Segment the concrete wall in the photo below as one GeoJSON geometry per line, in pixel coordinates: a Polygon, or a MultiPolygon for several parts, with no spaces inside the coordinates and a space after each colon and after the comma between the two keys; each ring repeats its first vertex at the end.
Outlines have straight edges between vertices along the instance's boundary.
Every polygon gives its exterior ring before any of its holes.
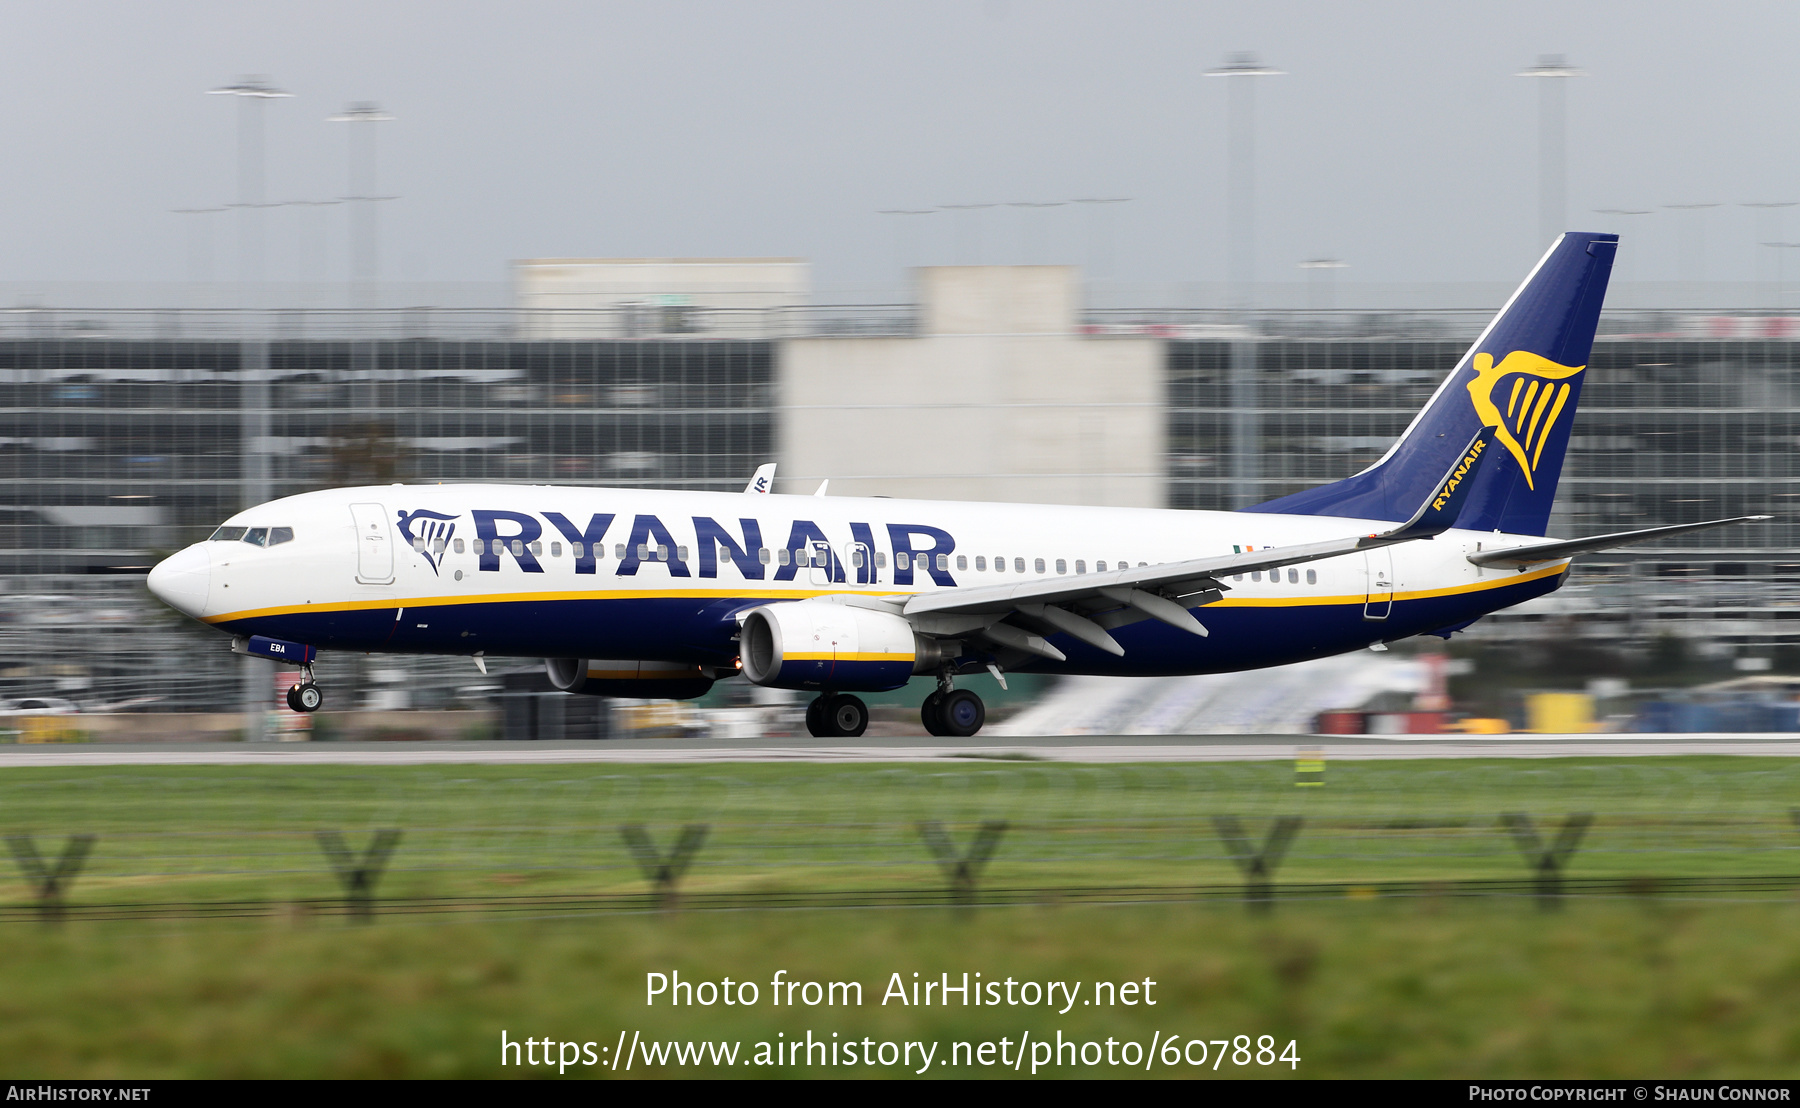
{"type": "Polygon", "coordinates": [[[779,490],[807,493],[828,477],[833,494],[1158,507],[1165,503],[1164,344],[1154,338],[1090,337],[1078,334],[1081,291],[1074,267],[930,267],[917,270],[920,312],[917,336],[894,338],[803,338],[783,342],[779,356],[779,490]]]}
{"type": "Polygon", "coordinates": [[[698,337],[765,338],[778,322],[771,310],[806,305],[810,296],[810,265],[798,258],[689,259],[649,258],[645,259],[539,259],[514,262],[514,302],[524,337],[538,339],[600,339],[692,334],[698,337]]]}

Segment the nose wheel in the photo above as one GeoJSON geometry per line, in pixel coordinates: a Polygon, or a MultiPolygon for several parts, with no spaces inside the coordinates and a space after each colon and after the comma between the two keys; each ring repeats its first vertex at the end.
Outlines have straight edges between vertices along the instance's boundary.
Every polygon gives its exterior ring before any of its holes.
{"type": "Polygon", "coordinates": [[[307,715],[317,710],[322,705],[323,695],[318,686],[310,681],[292,686],[287,693],[287,703],[293,711],[307,715]]]}
{"type": "Polygon", "coordinates": [[[865,732],[869,719],[867,706],[857,697],[845,694],[821,695],[807,706],[806,719],[808,732],[815,737],[859,737],[865,732]]]}
{"type": "Polygon", "coordinates": [[[933,692],[921,706],[921,719],[929,734],[936,736],[969,737],[977,733],[985,723],[985,705],[976,693],[965,689],[946,692],[933,692]]]}

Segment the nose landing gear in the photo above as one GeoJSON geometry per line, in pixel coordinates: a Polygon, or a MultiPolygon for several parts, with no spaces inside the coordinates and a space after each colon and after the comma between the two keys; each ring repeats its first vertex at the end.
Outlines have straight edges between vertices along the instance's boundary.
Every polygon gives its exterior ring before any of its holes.
{"type": "Polygon", "coordinates": [[[815,737],[858,737],[865,732],[868,722],[868,710],[864,702],[857,697],[845,694],[823,694],[808,705],[806,712],[806,722],[809,733],[815,737]]]}
{"type": "Polygon", "coordinates": [[[311,667],[307,665],[300,670],[300,683],[290,687],[286,695],[288,706],[297,713],[309,714],[317,710],[322,704],[323,696],[322,692],[315,683],[311,667]]]}

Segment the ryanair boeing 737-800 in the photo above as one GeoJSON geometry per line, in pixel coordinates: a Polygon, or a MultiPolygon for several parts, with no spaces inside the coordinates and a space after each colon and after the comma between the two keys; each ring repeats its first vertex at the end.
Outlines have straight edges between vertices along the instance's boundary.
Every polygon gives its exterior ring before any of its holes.
{"type": "Polygon", "coordinates": [[[757,685],[818,692],[806,716],[814,736],[861,735],[868,711],[855,692],[893,690],[919,674],[938,678],[920,713],[932,734],[972,736],[985,720],[981,699],[955,679],[981,673],[1171,675],[1277,666],[1424,634],[1444,635],[1564,584],[1573,555],[1759,516],[1561,541],[1544,537],[1618,238],[1568,232],[1553,245],[1385,456],[1360,474],[1242,511],[1216,512],[771,495],[772,467],[763,467],[743,494],[545,486],[399,485],[310,492],[250,508],[153,569],[148,588],[169,605],[232,636],[234,649],[299,667],[288,703],[303,713],[322,703],[312,668],[317,650],[421,653],[542,658],[555,688],[597,696],[693,698],[738,672],[757,685]]]}

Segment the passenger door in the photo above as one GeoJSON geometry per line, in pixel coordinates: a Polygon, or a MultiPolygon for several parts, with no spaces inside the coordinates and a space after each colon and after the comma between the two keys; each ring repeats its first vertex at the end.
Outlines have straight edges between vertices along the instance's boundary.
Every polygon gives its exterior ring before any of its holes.
{"type": "Polygon", "coordinates": [[[356,581],[366,584],[391,584],[395,578],[395,559],[392,528],[385,507],[377,503],[361,503],[351,505],[357,544],[357,564],[356,581]]]}

